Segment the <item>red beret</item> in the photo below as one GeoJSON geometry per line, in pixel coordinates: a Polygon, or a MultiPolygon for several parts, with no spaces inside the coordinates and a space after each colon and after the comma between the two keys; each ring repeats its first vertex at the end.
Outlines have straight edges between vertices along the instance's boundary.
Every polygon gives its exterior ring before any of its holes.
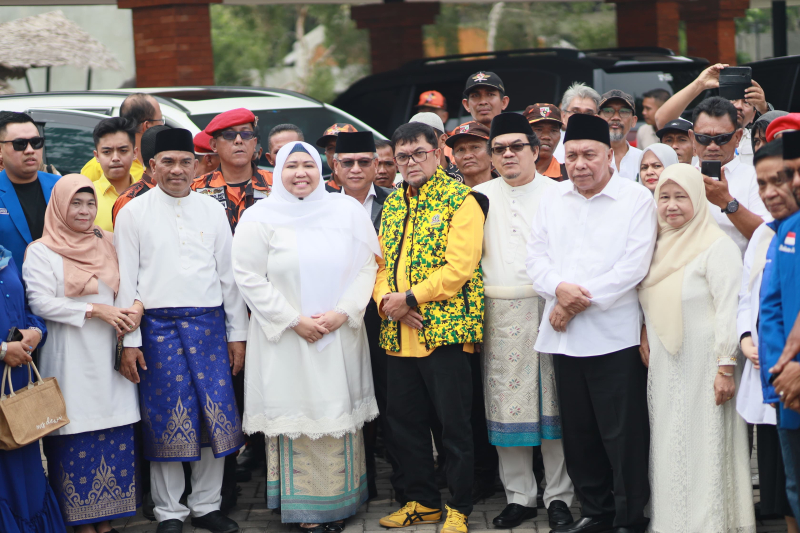
{"type": "Polygon", "coordinates": [[[224,112],[216,116],[203,131],[211,136],[218,131],[240,125],[245,124],[256,123],[256,116],[249,110],[243,108],[239,108],[224,112]]]}
{"type": "Polygon", "coordinates": [[[200,154],[211,154],[215,153],[210,146],[210,142],[211,136],[203,131],[202,131],[195,135],[193,140],[194,144],[194,149],[195,153],[200,154]]]}
{"type": "Polygon", "coordinates": [[[776,134],[791,131],[795,131],[800,130],[800,113],[790,113],[790,114],[774,119],[769,125],[766,131],[766,136],[767,142],[772,142],[776,134]]]}

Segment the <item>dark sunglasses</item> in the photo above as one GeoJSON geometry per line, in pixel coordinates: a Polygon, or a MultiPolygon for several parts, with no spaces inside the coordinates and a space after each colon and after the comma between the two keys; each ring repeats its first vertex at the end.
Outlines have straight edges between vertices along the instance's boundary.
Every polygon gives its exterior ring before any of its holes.
{"type": "Polygon", "coordinates": [[[225,131],[218,135],[227,141],[234,141],[237,136],[241,136],[242,141],[248,141],[256,138],[256,131],[239,131],[241,132],[233,131],[225,131]]]}
{"type": "Polygon", "coordinates": [[[0,143],[11,143],[14,150],[22,152],[27,148],[29,143],[33,149],[36,150],[43,148],[45,140],[42,136],[32,137],[33,138],[24,139],[20,138],[9,141],[0,141],[0,143]]]}
{"type": "Polygon", "coordinates": [[[713,142],[719,146],[722,146],[730,142],[736,131],[730,133],[713,136],[695,133],[694,136],[698,143],[704,146],[709,146],[713,142]]]}
{"type": "Polygon", "coordinates": [[[492,153],[495,155],[502,155],[509,149],[514,153],[518,153],[522,152],[525,147],[530,146],[530,143],[516,143],[506,146],[496,146],[492,147],[492,153]]]}
{"type": "Polygon", "coordinates": [[[353,168],[356,163],[359,167],[363,169],[371,166],[374,159],[359,159],[357,160],[337,160],[340,165],[345,169],[349,169],[353,168]]]}

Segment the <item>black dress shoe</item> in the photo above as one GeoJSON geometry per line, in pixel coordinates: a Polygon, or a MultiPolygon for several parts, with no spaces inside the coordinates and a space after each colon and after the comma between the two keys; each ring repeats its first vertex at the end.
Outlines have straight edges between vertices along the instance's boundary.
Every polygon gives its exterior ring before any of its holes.
{"type": "Polygon", "coordinates": [[[554,528],[552,533],[603,533],[611,531],[613,526],[613,516],[602,516],[600,517],[582,517],[571,524],[554,528]]]}
{"type": "Polygon", "coordinates": [[[166,521],[159,522],[157,529],[157,533],[182,533],[183,521],[176,519],[164,520],[166,521]]]}
{"type": "Polygon", "coordinates": [[[550,528],[553,529],[571,524],[575,521],[566,503],[560,500],[553,500],[548,509],[548,515],[550,528]]]}
{"type": "Polygon", "coordinates": [[[537,508],[531,507],[527,507],[513,503],[506,506],[506,508],[491,522],[497,527],[503,529],[509,529],[518,527],[524,520],[536,517],[538,512],[537,508]]]}
{"type": "Polygon", "coordinates": [[[191,522],[193,526],[210,530],[213,533],[236,533],[239,531],[239,527],[237,523],[231,519],[223,515],[221,511],[215,511],[199,517],[192,517],[191,522]]]}
{"type": "Polygon", "coordinates": [[[342,533],[345,529],[346,525],[344,520],[340,521],[337,521],[324,524],[326,533],[342,533]]]}

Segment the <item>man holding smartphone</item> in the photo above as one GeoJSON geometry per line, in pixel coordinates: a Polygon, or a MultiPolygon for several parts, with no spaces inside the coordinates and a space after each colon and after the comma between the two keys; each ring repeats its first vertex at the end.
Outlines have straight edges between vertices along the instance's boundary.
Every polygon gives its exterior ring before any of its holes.
{"type": "MultiPolygon", "coordinates": [[[[736,154],[736,147],[744,133],[738,123],[736,108],[732,103],[722,97],[712,97],[701,102],[695,108],[693,114],[693,129],[690,133],[694,148],[703,169],[703,162],[718,162],[722,168],[719,176],[704,176],[707,200],[718,209],[711,208],[712,215],[724,232],[734,240],[744,255],[749,240],[756,228],[764,222],[764,218],[768,213],[759,196],[754,167],[744,164],[736,154]]],[[[708,169],[712,165],[704,165],[708,169]]]]}

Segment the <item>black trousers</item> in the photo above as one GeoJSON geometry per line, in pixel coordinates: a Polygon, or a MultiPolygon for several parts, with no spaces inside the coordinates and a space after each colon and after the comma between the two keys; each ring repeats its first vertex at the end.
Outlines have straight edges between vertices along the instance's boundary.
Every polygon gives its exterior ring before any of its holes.
{"type": "Polygon", "coordinates": [[[470,419],[472,402],[471,357],[476,357],[463,351],[463,344],[438,347],[429,357],[417,358],[388,356],[388,419],[405,479],[406,498],[410,501],[417,501],[428,508],[441,509],[441,496],[436,484],[431,434],[432,418],[436,415],[441,422],[443,447],[447,451],[446,472],[451,498],[449,506],[467,515],[473,510],[471,499],[474,457],[470,419]]]}
{"type": "Polygon", "coordinates": [[[615,515],[614,526],[637,528],[648,522],[643,511],[650,497],[648,474],[650,433],[646,393],[647,371],[640,358],[637,345],[617,352],[591,357],[572,357],[554,354],[554,368],[560,406],[566,468],[582,504],[582,516],[615,515]]]}
{"type": "Polygon", "coordinates": [[[470,357],[473,390],[472,395],[471,424],[473,435],[473,444],[475,461],[474,468],[475,484],[493,485],[498,474],[499,461],[496,449],[489,441],[488,430],[485,414],[484,394],[481,358],[478,353],[470,357]]]}
{"type": "Polygon", "coordinates": [[[395,447],[395,441],[388,423],[387,410],[387,387],[388,373],[387,366],[389,357],[384,349],[379,346],[380,325],[381,321],[375,301],[371,300],[366,309],[364,319],[370,353],[374,389],[380,415],[377,419],[365,425],[364,430],[365,450],[368,486],[372,489],[375,485],[376,472],[375,453],[379,425],[382,432],[387,459],[392,468],[392,475],[390,481],[395,492],[395,497],[402,501],[405,489],[402,469],[396,456],[395,447]]]}

